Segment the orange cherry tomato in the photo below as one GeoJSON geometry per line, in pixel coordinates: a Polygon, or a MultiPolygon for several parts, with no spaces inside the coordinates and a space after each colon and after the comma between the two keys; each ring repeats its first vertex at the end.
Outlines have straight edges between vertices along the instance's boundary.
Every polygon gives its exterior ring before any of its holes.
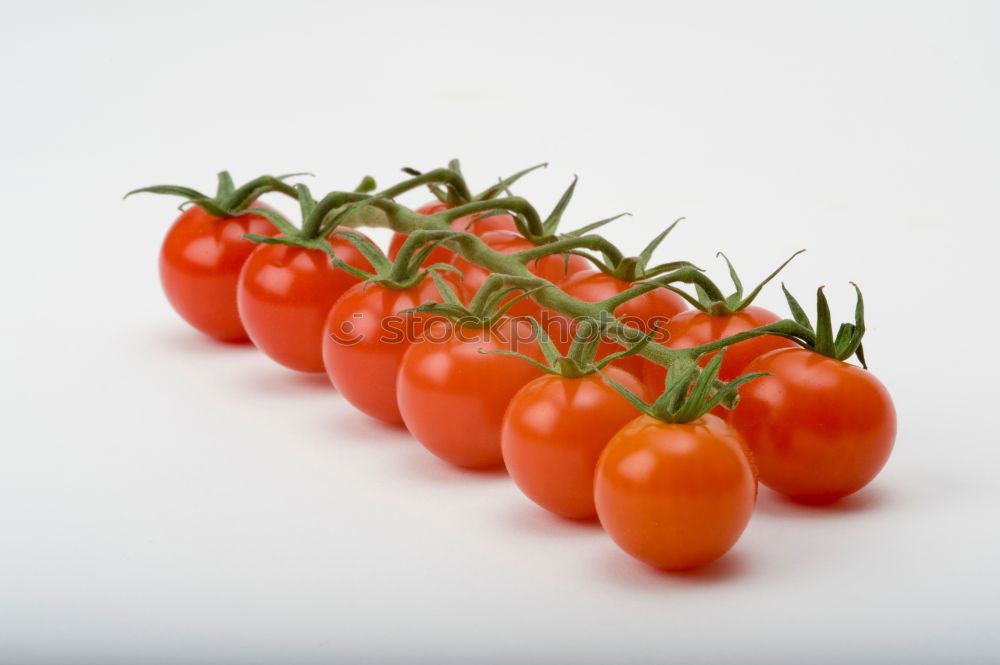
{"type": "MultiPolygon", "coordinates": [[[[429,316],[416,313],[400,314],[405,310],[430,302],[441,302],[441,297],[432,280],[426,277],[415,286],[405,289],[393,289],[376,283],[356,285],[344,293],[330,309],[325,325],[322,348],[324,366],[333,385],[350,403],[369,416],[390,424],[403,424],[396,398],[396,380],[402,357],[412,342],[420,337],[429,316]]],[[[457,277],[446,271],[440,274],[455,290],[459,288],[457,277]]]]}
{"type": "MultiPolygon", "coordinates": [[[[165,237],[160,253],[159,269],[162,286],[171,305],[193,327],[211,337],[228,342],[244,342],[249,339],[238,312],[236,299],[237,283],[240,270],[257,245],[243,238],[244,234],[251,233],[272,236],[279,233],[272,223],[262,216],[252,213],[227,218],[211,215],[197,206],[191,206],[178,217],[165,237]]],[[[262,203],[255,201],[248,207],[266,207],[262,203]]]]}
{"type": "MultiPolygon", "coordinates": [[[[240,315],[251,339],[265,354],[286,367],[303,372],[320,372],[324,370],[321,350],[324,325],[329,310],[341,294],[362,280],[332,265],[328,256],[323,251],[280,244],[261,244],[255,249],[241,272],[237,292],[237,301],[240,315]]],[[[345,237],[337,235],[328,238],[337,256],[347,264],[366,271],[373,270],[368,261],[345,237]]]]}
{"type": "MultiPolygon", "coordinates": [[[[640,415],[639,411],[598,375],[594,374],[577,378],[545,375],[535,379],[520,389],[511,400],[504,417],[501,438],[504,463],[513,480],[528,497],[547,510],[568,519],[589,519],[596,516],[593,492],[595,470],[599,456],[613,435],[627,423],[640,415]]],[[[604,373],[646,401],[648,392],[638,378],[616,367],[606,367],[604,373]]]]}
{"type": "MultiPolygon", "coordinates": [[[[460,218],[451,222],[452,229],[466,231],[475,235],[481,235],[492,230],[503,230],[516,231],[517,227],[514,217],[505,213],[481,217],[475,215],[460,218]]],[[[424,262],[424,266],[436,263],[451,263],[455,256],[454,251],[442,246],[433,249],[424,262]]],[[[415,212],[424,215],[432,215],[449,209],[453,206],[436,200],[419,208],[415,212]]],[[[394,260],[407,238],[407,234],[396,232],[391,238],[388,253],[389,258],[394,260]]]]}
{"type": "Polygon", "coordinates": [[[484,468],[502,464],[501,428],[505,411],[514,393],[543,372],[520,358],[480,352],[495,350],[514,350],[542,362],[542,353],[530,324],[526,320],[503,318],[489,329],[471,329],[439,321],[429,326],[423,339],[412,344],[406,352],[400,365],[397,383],[397,396],[400,413],[407,428],[432,453],[454,465],[469,468],[484,468]]]}
{"type": "Polygon", "coordinates": [[[806,349],[797,348],[772,351],[749,364],[745,371],[770,373],[741,387],[740,400],[730,419],[753,452],[763,484],[802,503],[826,503],[854,493],[868,484],[882,469],[893,448],[896,430],[895,410],[888,392],[878,379],[866,370],[806,349]]]}
{"type": "Polygon", "coordinates": [[[630,555],[652,566],[665,569],[686,569],[706,564],[725,554],[736,542],[748,523],[756,500],[757,482],[754,467],[739,434],[719,417],[709,414],[686,424],[671,424],[643,415],[627,424],[611,439],[598,462],[595,484],[595,503],[601,524],[616,543],[630,555]]]}
{"type": "MultiPolygon", "coordinates": [[[[617,307],[613,313],[625,322],[647,333],[656,325],[662,328],[666,321],[671,319],[687,309],[685,301],[675,293],[665,288],[658,288],[631,300],[617,307]]],[[[593,303],[605,300],[631,288],[634,284],[599,271],[589,270],[575,273],[560,284],[560,288],[569,295],[580,300],[593,303]]],[[[552,311],[552,323],[545,327],[562,352],[566,352],[572,340],[572,331],[565,316],[552,311]],[[556,325],[560,326],[558,331],[552,330],[556,325]]],[[[612,363],[640,377],[645,365],[649,363],[639,356],[629,356],[612,363]]],[[[595,357],[599,359],[609,354],[625,350],[622,346],[610,341],[601,342],[595,357]]],[[[657,394],[663,390],[661,384],[657,394]]]]}

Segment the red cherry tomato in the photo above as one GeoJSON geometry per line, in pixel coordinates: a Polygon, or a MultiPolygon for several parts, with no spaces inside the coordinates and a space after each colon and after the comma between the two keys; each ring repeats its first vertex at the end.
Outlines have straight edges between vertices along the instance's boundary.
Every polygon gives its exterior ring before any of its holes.
{"type": "Polygon", "coordinates": [[[706,564],[723,555],[735,544],[747,525],[756,500],[757,482],[754,467],[739,434],[719,417],[708,414],[690,423],[670,425],[644,414],[624,426],[610,441],[598,462],[595,485],[595,502],[600,521],[613,540],[630,555],[652,566],[665,569],[686,569],[706,564]]]}
{"type": "MultiPolygon", "coordinates": [[[[761,307],[749,306],[739,312],[722,316],[715,316],[693,309],[678,314],[664,327],[669,336],[665,345],[670,348],[679,349],[702,345],[711,342],[780,320],[779,316],[761,307]]],[[[798,347],[793,341],[776,335],[763,335],[736,343],[727,348],[719,374],[719,380],[728,381],[744,373],[748,364],[758,357],[776,349],[798,347]]],[[[644,360],[642,374],[643,381],[656,396],[664,391],[666,372],[664,367],[644,360]]],[[[720,405],[711,412],[728,419],[730,412],[720,405]]],[[[699,364],[704,367],[715,353],[709,353],[700,359],[699,364]]]]}
{"type": "MultiPolygon", "coordinates": [[[[323,372],[321,348],[324,323],[329,310],[340,295],[362,280],[333,265],[323,251],[280,244],[260,244],[248,259],[240,276],[237,294],[239,311],[251,340],[265,353],[280,364],[295,370],[307,372],[323,372]]],[[[360,252],[344,237],[339,235],[328,238],[337,256],[346,263],[362,270],[371,271],[372,267],[360,252]]]]}
{"type": "MultiPolygon", "coordinates": [[[[248,337],[237,311],[236,293],[238,276],[245,261],[256,248],[255,244],[243,238],[243,234],[250,233],[272,236],[278,232],[271,222],[259,215],[248,214],[227,218],[221,218],[209,214],[197,206],[191,206],[177,218],[165,238],[160,252],[159,268],[162,285],[171,306],[194,328],[216,339],[232,342],[248,341],[248,337]]],[[[249,207],[266,207],[262,203],[254,201],[249,207]]]]}
{"type": "Polygon", "coordinates": [[[494,350],[514,350],[541,361],[542,355],[530,324],[522,319],[503,319],[488,330],[476,330],[438,322],[430,326],[424,338],[411,346],[403,357],[397,381],[397,399],[404,423],[413,435],[435,455],[459,467],[481,468],[499,465],[502,461],[501,444],[501,428],[505,410],[514,394],[527,383],[542,374],[540,370],[520,358],[479,352],[494,350]]]}
{"type": "MultiPolygon", "coordinates": [[[[369,416],[391,424],[402,424],[396,397],[396,379],[402,357],[412,342],[420,337],[428,316],[415,313],[399,314],[404,311],[428,302],[441,302],[441,297],[432,280],[427,278],[409,289],[394,289],[378,284],[360,284],[346,291],[332,307],[326,320],[322,348],[324,366],[333,385],[350,403],[369,416]]],[[[457,278],[443,271],[440,276],[458,290],[457,278]]]]}
{"type": "MultiPolygon", "coordinates": [[[[567,265],[564,255],[559,254],[544,257],[527,265],[530,272],[551,282],[559,284],[573,274],[589,268],[590,262],[578,255],[570,255],[567,265]]],[[[536,247],[531,242],[516,232],[497,230],[485,233],[480,236],[481,240],[493,250],[502,253],[508,254],[536,247]]],[[[463,284],[466,295],[471,297],[480,288],[491,273],[488,269],[473,263],[457,255],[452,263],[464,274],[463,284]]],[[[508,311],[511,316],[539,316],[541,308],[529,298],[524,298],[508,311]]]]}
{"type": "MultiPolygon", "coordinates": [[[[547,375],[535,379],[520,389],[510,402],[503,421],[502,444],[503,460],[513,480],[528,497],[547,510],[570,519],[589,519],[596,515],[593,494],[595,468],[601,452],[615,433],[641,413],[597,374],[578,378],[547,375]]],[[[635,376],[615,367],[607,367],[603,373],[646,400],[646,388],[635,376]]]]}
{"type": "MultiPolygon", "coordinates": [[[[451,222],[452,229],[465,231],[478,235],[495,230],[503,230],[516,231],[516,224],[513,216],[505,214],[498,214],[483,217],[471,216],[460,218],[451,222]]],[[[448,248],[439,246],[432,251],[424,262],[424,266],[435,263],[450,263],[455,257],[454,252],[448,248]]],[[[418,208],[415,212],[424,215],[432,215],[449,209],[453,207],[438,200],[418,208]]],[[[397,232],[393,234],[389,246],[388,257],[394,260],[407,238],[407,234],[397,232]]]]}
{"type": "MultiPolygon", "coordinates": [[[[685,301],[675,293],[667,289],[659,288],[631,300],[615,308],[614,315],[648,333],[654,324],[662,328],[665,322],[687,309],[685,301]]],[[[634,284],[598,271],[587,270],[575,273],[560,284],[560,288],[569,295],[582,301],[594,303],[614,296],[632,287],[634,284]]],[[[572,330],[567,317],[551,311],[552,321],[546,328],[562,352],[567,351],[572,340],[572,330]]],[[[618,366],[640,377],[644,366],[649,363],[639,356],[631,356],[613,362],[618,366]]],[[[609,341],[600,343],[596,357],[600,359],[609,354],[625,350],[620,345],[609,341]]],[[[657,394],[663,390],[661,384],[657,394]]]]}
{"type": "Polygon", "coordinates": [[[896,429],[896,418],[893,403],[885,387],[868,371],[805,349],[797,348],[774,351],[758,358],[745,369],[749,372],[766,372],[770,374],[747,383],[742,389],[740,401],[730,418],[753,452],[763,484],[796,500],[809,503],[826,503],[851,494],[866,486],[882,469],[892,451],[896,429]]]}

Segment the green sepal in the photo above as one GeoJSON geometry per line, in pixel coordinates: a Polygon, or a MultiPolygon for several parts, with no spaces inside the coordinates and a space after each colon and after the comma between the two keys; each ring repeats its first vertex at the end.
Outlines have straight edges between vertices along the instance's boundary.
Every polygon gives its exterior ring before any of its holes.
{"type": "Polygon", "coordinates": [[[862,340],[866,330],[864,318],[864,303],[861,291],[856,283],[850,282],[856,292],[857,298],[853,323],[841,323],[835,337],[833,333],[832,319],[828,302],[822,286],[817,291],[817,314],[815,328],[801,306],[782,283],[782,287],[795,322],[815,335],[813,341],[797,336],[793,338],[802,346],[822,355],[841,360],[856,356],[863,367],[868,369],[862,345],[862,340]]]}
{"type": "Polygon", "coordinates": [[[560,198],[556,205],[542,224],[543,231],[545,236],[555,236],[557,230],[563,214],[571,200],[578,182],[578,176],[574,175],[572,182],[560,198]]]}
{"type": "Polygon", "coordinates": [[[766,374],[762,373],[744,374],[728,382],[718,381],[718,374],[723,362],[724,349],[713,356],[703,369],[693,362],[676,364],[668,370],[665,390],[652,404],[648,404],[603,373],[602,378],[634,405],[649,416],[668,423],[685,423],[697,420],[725,401],[734,404],[739,386],[766,374]]]}
{"type": "Polygon", "coordinates": [[[367,194],[373,191],[377,188],[377,184],[374,178],[369,175],[365,175],[359,185],[355,187],[354,192],[367,194]]]}
{"type": "Polygon", "coordinates": [[[546,162],[522,170],[506,178],[501,179],[495,184],[473,197],[473,201],[487,200],[495,198],[501,194],[505,193],[509,193],[509,187],[522,177],[535,170],[548,167],[548,163],[546,162]]]}
{"type": "Polygon", "coordinates": [[[715,316],[727,316],[740,311],[751,305],[763,288],[776,276],[797,256],[806,250],[799,250],[793,254],[763,280],[748,294],[744,296],[743,285],[732,263],[724,253],[718,252],[716,257],[722,257],[726,264],[735,289],[733,293],[728,296],[723,295],[721,290],[710,278],[704,277],[702,283],[695,283],[695,297],[691,296],[679,288],[667,285],[668,288],[682,297],[695,308],[715,316]]]}
{"type": "Polygon", "coordinates": [[[215,197],[209,196],[192,188],[174,185],[157,185],[136,189],[126,193],[125,198],[137,193],[150,193],[183,197],[186,203],[181,205],[182,211],[187,203],[193,203],[209,214],[219,217],[232,217],[245,214],[249,206],[260,196],[265,193],[275,191],[296,198],[296,191],[282,180],[287,178],[305,174],[298,173],[279,176],[261,176],[236,188],[230,175],[226,170],[218,173],[218,183],[215,197]]]}

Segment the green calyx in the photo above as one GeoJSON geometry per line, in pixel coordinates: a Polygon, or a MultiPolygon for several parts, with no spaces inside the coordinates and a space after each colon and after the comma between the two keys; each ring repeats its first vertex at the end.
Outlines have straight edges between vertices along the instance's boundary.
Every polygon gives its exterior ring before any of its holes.
{"type": "Polygon", "coordinates": [[[603,336],[602,326],[598,320],[586,318],[578,320],[579,325],[569,350],[566,354],[561,354],[541,324],[533,317],[528,317],[536,335],[545,360],[544,364],[524,354],[507,350],[479,351],[482,353],[507,355],[519,358],[533,365],[545,373],[570,378],[580,378],[598,373],[616,360],[638,354],[652,338],[656,331],[646,335],[623,351],[610,354],[599,360],[594,360],[598,348],[603,336]]]}
{"type": "Polygon", "coordinates": [[[832,319],[828,302],[824,293],[824,286],[817,289],[817,314],[815,328],[801,306],[782,283],[782,288],[795,322],[809,333],[800,335],[795,339],[800,345],[822,355],[844,361],[855,354],[863,368],[867,369],[862,343],[865,332],[863,295],[858,285],[851,281],[857,295],[854,323],[843,322],[835,335],[833,334],[832,319]]]}
{"type": "Polygon", "coordinates": [[[693,361],[673,363],[667,375],[665,391],[650,405],[619,383],[602,374],[604,380],[643,413],[667,423],[688,423],[702,417],[720,403],[731,409],[738,400],[738,388],[745,383],[765,375],[767,373],[752,373],[741,375],[728,382],[718,381],[718,374],[723,361],[724,349],[714,356],[703,369],[693,361]]]}
{"type": "Polygon", "coordinates": [[[717,285],[706,277],[694,285],[697,296],[693,297],[681,289],[668,285],[666,287],[678,294],[700,311],[708,313],[714,316],[726,316],[741,311],[750,305],[769,282],[797,256],[805,251],[804,249],[796,252],[748,293],[744,295],[742,282],[728,257],[722,252],[717,253],[725,260],[735,289],[729,296],[725,296],[717,285]]]}
{"type": "Polygon", "coordinates": [[[652,256],[666,238],[684,218],[682,217],[676,220],[655,237],[642,251],[638,256],[622,258],[615,263],[610,264],[595,257],[580,253],[589,259],[603,272],[625,282],[635,282],[652,278],[664,273],[676,270],[683,267],[697,267],[686,261],[676,261],[650,266],[652,256]]]}
{"type": "MultiPolygon", "coordinates": [[[[254,208],[250,210],[269,219],[282,233],[274,237],[257,234],[246,234],[246,238],[252,242],[268,244],[281,244],[326,252],[333,265],[360,279],[399,289],[408,288],[420,282],[426,273],[421,264],[435,247],[457,232],[423,232],[419,238],[409,238],[401,249],[396,261],[390,261],[372,241],[359,233],[337,230],[340,224],[373,200],[363,190],[369,190],[375,185],[366,178],[355,192],[332,192],[317,202],[305,185],[295,185],[295,192],[300,205],[302,221],[301,227],[296,226],[281,214],[270,210],[254,208]],[[337,256],[329,240],[331,236],[341,237],[351,243],[365,258],[374,271],[368,272],[346,263],[337,256]]],[[[434,264],[429,268],[456,270],[452,265],[434,264]]]]}
{"type": "MultiPolygon", "coordinates": [[[[441,276],[433,265],[428,270],[442,298],[442,302],[429,302],[412,310],[440,315],[463,327],[479,329],[489,328],[503,319],[511,308],[523,299],[548,286],[521,286],[519,278],[500,275],[490,275],[471,300],[468,305],[464,304],[452,288],[441,276]]],[[[461,273],[447,264],[439,264],[439,268],[451,267],[455,272],[461,273]]]]}
{"type": "MultiPolygon", "coordinates": [[[[541,163],[525,169],[505,178],[500,178],[497,183],[476,194],[472,194],[465,181],[458,159],[452,159],[446,168],[438,169],[425,173],[409,167],[403,168],[403,172],[423,180],[434,196],[440,201],[452,207],[457,207],[471,203],[494,199],[504,193],[509,193],[509,187],[521,178],[529,173],[538,169],[547,167],[547,163],[541,163]]],[[[384,191],[381,196],[389,197],[384,191]]]]}
{"type": "Polygon", "coordinates": [[[429,216],[439,224],[450,224],[457,219],[475,215],[482,217],[506,213],[514,218],[518,232],[536,247],[511,254],[524,265],[551,255],[562,254],[567,265],[571,254],[578,254],[594,261],[594,256],[578,250],[590,250],[603,254],[606,262],[616,265],[623,259],[621,252],[611,243],[602,237],[591,232],[627,214],[621,214],[592,223],[571,232],[559,234],[558,229],[563,214],[571,199],[577,182],[576,178],[564,193],[549,215],[543,219],[534,207],[523,198],[512,196],[493,200],[473,202],[429,216]]]}
{"type": "Polygon", "coordinates": [[[221,171],[218,175],[218,184],[215,196],[209,196],[191,188],[173,185],[158,185],[136,189],[126,193],[125,198],[137,193],[150,193],[177,196],[184,198],[181,208],[190,203],[195,204],[209,214],[219,217],[235,217],[249,212],[248,208],[257,198],[266,193],[276,191],[295,198],[297,194],[294,187],[283,181],[288,178],[312,174],[306,173],[296,173],[277,176],[263,175],[237,188],[228,171],[221,171]]]}
{"type": "Polygon", "coordinates": [[[334,234],[347,239],[366,259],[373,268],[373,272],[367,272],[345,263],[330,252],[331,262],[358,278],[392,289],[408,289],[418,284],[429,275],[435,278],[436,284],[447,286],[438,275],[438,271],[451,271],[461,276],[461,272],[452,265],[444,263],[436,263],[426,267],[422,264],[436,247],[459,233],[443,231],[422,231],[417,236],[408,238],[393,261],[388,259],[379,247],[365,236],[349,231],[339,231],[334,234]]]}
{"type": "MultiPolygon", "coordinates": [[[[249,211],[258,214],[270,220],[281,233],[274,237],[257,234],[246,234],[246,238],[256,243],[283,244],[307,248],[324,250],[329,246],[325,239],[335,230],[342,219],[371,197],[361,191],[351,192],[332,192],[319,201],[315,200],[307,186],[302,184],[296,184],[293,189],[293,194],[299,203],[302,222],[300,228],[280,213],[272,210],[252,207],[249,211]]],[[[368,187],[371,183],[364,181],[359,189],[368,187]]]]}

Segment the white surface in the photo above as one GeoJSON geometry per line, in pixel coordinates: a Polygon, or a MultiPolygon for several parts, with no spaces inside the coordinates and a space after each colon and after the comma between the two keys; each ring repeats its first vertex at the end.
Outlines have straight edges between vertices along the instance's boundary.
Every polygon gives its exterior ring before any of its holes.
{"type": "MultiPolygon", "coordinates": [[[[1000,14],[995,3],[685,3],[654,8],[617,2],[599,12],[570,4],[230,5],[10,6],[0,27],[2,174],[4,213],[0,499],[0,661],[24,663],[589,662],[987,662],[1000,656],[996,627],[1000,437],[996,423],[995,285],[1000,139],[1000,14]],[[154,260],[175,203],[157,196],[119,201],[124,190],[160,181],[209,187],[221,167],[244,179],[266,172],[314,170],[316,190],[352,187],[365,172],[391,183],[405,164],[427,169],[459,155],[476,185],[542,160],[552,165],[517,189],[547,208],[576,172],[583,178],[566,222],[572,226],[630,209],[609,234],[633,252],[665,222],[687,215],[660,257],[698,260],[723,279],[713,253],[725,249],[750,281],[799,248],[810,248],[784,275],[803,300],[825,282],[840,318],[852,313],[851,278],[865,288],[870,320],[868,359],[895,396],[900,425],[896,453],[874,486],[834,510],[788,506],[766,491],[745,537],[721,563],[693,575],[659,575],[628,559],[597,528],[560,523],[537,510],[502,475],[459,473],[436,461],[405,435],[385,430],[348,407],[324,381],[287,372],[251,349],[215,346],[184,326],[160,294],[154,260]]],[[[778,290],[770,288],[761,303],[781,309],[778,290]]]]}

